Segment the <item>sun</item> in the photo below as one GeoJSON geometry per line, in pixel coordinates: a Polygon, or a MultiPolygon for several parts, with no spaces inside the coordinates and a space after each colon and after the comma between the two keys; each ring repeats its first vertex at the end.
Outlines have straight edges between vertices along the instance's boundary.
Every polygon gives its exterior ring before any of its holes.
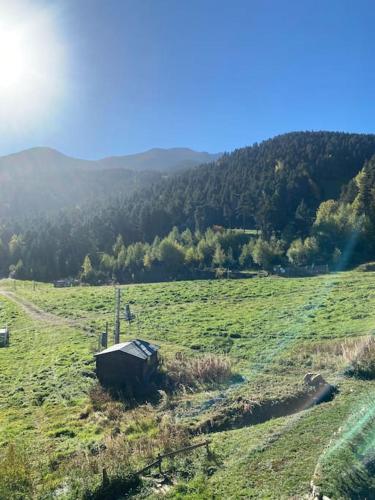
{"type": "Polygon", "coordinates": [[[21,35],[15,31],[8,31],[4,30],[0,34],[0,89],[3,91],[9,90],[15,87],[19,87],[30,78],[32,70],[32,55],[26,44],[22,39],[21,35]]]}
{"type": "Polygon", "coordinates": [[[41,122],[50,114],[52,109],[56,109],[61,99],[64,89],[65,54],[59,38],[55,12],[45,7],[45,3],[32,4],[24,0],[14,0],[6,5],[0,0],[0,127],[19,128],[41,122]],[[39,7],[43,4],[44,8],[39,7]]]}

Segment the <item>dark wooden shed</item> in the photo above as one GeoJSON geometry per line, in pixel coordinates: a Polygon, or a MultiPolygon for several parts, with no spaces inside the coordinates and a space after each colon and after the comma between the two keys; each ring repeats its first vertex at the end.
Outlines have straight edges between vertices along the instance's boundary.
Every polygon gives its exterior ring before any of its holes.
{"type": "Polygon", "coordinates": [[[116,344],[96,354],[96,372],[99,380],[103,385],[121,387],[131,389],[134,393],[138,392],[140,393],[147,389],[158,367],[158,352],[159,346],[155,345],[143,340],[136,339],[127,342],[116,344]]]}

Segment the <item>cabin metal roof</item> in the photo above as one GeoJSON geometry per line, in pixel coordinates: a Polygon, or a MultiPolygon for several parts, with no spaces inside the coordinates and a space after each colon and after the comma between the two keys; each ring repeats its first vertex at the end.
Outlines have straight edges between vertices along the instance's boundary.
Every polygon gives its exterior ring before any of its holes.
{"type": "Polygon", "coordinates": [[[150,357],[159,350],[159,346],[155,345],[143,340],[137,339],[126,342],[117,344],[116,344],[94,355],[98,356],[120,351],[139,358],[145,360],[150,357]]]}

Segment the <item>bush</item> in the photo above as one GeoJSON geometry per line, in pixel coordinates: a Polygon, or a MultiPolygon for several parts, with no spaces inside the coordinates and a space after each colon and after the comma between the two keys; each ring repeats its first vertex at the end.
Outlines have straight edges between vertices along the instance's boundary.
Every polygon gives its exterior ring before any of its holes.
{"type": "Polygon", "coordinates": [[[347,375],[365,379],[371,379],[375,378],[375,337],[369,336],[362,340],[354,343],[347,343],[342,344],[342,355],[344,359],[349,365],[345,371],[347,375]]]}
{"type": "Polygon", "coordinates": [[[304,240],[300,239],[294,240],[291,244],[287,252],[287,256],[289,261],[294,265],[301,266],[312,264],[315,260],[319,253],[319,248],[318,243],[315,237],[309,237],[304,240]]]}
{"type": "Polygon", "coordinates": [[[252,249],[252,258],[255,263],[266,270],[271,271],[274,265],[283,264],[285,251],[285,246],[283,241],[277,239],[273,235],[268,241],[262,238],[258,238],[252,249]]]}

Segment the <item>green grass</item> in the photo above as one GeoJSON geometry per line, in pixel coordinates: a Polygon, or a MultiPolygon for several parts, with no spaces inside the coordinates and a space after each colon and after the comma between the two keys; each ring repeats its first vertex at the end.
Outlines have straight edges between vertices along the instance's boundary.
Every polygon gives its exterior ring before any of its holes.
{"type": "MultiPolygon", "coordinates": [[[[286,279],[263,278],[246,280],[181,282],[123,286],[123,301],[131,303],[138,317],[130,331],[125,329],[124,334],[129,336],[146,335],[154,339],[194,350],[228,352],[235,357],[255,359],[272,357],[274,352],[285,349],[297,339],[306,339],[310,341],[339,338],[367,333],[375,327],[375,317],[368,312],[375,307],[374,274],[344,273],[325,277],[286,279]]],[[[107,320],[112,328],[114,296],[113,287],[55,289],[51,286],[39,284],[34,292],[31,283],[17,284],[17,293],[50,312],[67,317],[83,320],[98,331],[102,328],[107,320]]]]}
{"type": "MultiPolygon", "coordinates": [[[[7,299],[0,297],[0,321],[6,320],[10,328],[11,336],[9,348],[0,349],[1,384],[0,401],[0,445],[28,431],[37,438],[57,435],[62,429],[75,436],[77,443],[87,437],[87,428],[83,430],[77,418],[82,406],[87,398],[86,393],[93,382],[92,378],[93,362],[91,348],[92,340],[84,336],[78,331],[62,326],[58,328],[41,322],[30,320],[25,313],[7,299]]],[[[62,433],[58,448],[64,448],[64,433],[62,433]]],[[[75,446],[70,438],[69,447],[75,446]]]]}
{"type": "MultiPolygon", "coordinates": [[[[225,353],[233,359],[235,370],[247,377],[247,382],[230,391],[227,403],[239,396],[257,399],[281,397],[296,392],[306,371],[320,371],[330,382],[339,384],[341,393],[333,401],[294,416],[269,421],[257,426],[212,434],[216,462],[205,464],[199,453],[193,454],[187,485],[180,483],[169,491],[169,497],[210,498],[215,495],[219,498],[287,498],[306,494],[315,470],[336,432],[355,409],[357,402],[374,394],[374,382],[345,379],[341,374],[343,367],[338,347],[344,339],[353,339],[372,332],[375,327],[375,273],[350,272],[320,277],[287,279],[277,278],[181,282],[122,286],[124,304],[129,302],[137,317],[130,328],[123,326],[122,338],[139,337],[158,342],[165,356],[183,349],[189,355],[211,352],[225,353]]],[[[111,421],[106,413],[90,409],[88,419],[79,417],[91,403],[88,393],[94,382],[91,377],[97,336],[107,321],[113,329],[114,287],[55,289],[50,285],[18,282],[14,291],[12,282],[2,281],[0,286],[62,318],[74,319],[85,328],[73,327],[69,324],[31,320],[21,307],[0,296],[0,323],[8,323],[11,331],[11,347],[0,350],[0,442],[4,447],[14,440],[35,441],[41,449],[48,449],[50,459],[40,480],[50,488],[61,484],[63,473],[55,463],[57,456],[60,461],[69,460],[74,452],[90,448],[112,434],[115,428],[135,442],[146,435],[153,439],[159,435],[158,420],[164,411],[155,407],[137,420],[134,413],[122,409],[123,416],[111,421]]],[[[190,417],[188,409],[196,407],[222,390],[175,397],[176,413],[186,425],[210,414],[210,408],[198,416],[190,417]]],[[[332,481],[332,469],[343,460],[343,453],[334,451],[328,475],[324,466],[317,482],[331,494],[340,491],[340,480],[332,481]]],[[[154,497],[153,489],[146,490],[139,495],[154,497]]]]}

